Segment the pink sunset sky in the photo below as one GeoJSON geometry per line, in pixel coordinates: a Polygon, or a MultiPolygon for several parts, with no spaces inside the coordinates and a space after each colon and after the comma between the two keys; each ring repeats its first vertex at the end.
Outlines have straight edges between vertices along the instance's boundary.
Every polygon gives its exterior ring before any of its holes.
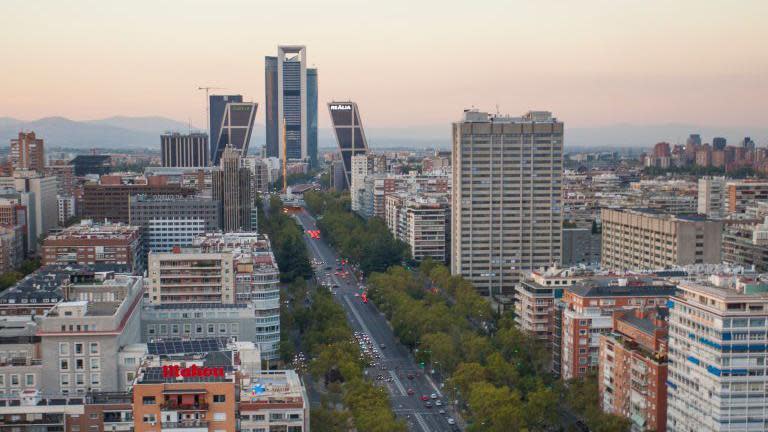
{"type": "Polygon", "coordinates": [[[529,109],[550,110],[573,126],[683,122],[723,126],[765,126],[768,109],[768,1],[652,0],[450,1],[346,1],[212,1],[208,0],[54,1],[4,0],[0,6],[0,115],[29,120],[52,115],[84,120],[119,115],[137,116],[160,115],[205,126],[204,93],[196,89],[204,85],[224,87],[260,104],[259,122],[263,122],[264,82],[264,55],[274,55],[278,44],[306,44],[309,63],[319,69],[320,127],[328,125],[324,103],[333,99],[357,100],[369,126],[388,127],[445,123],[457,119],[462,109],[471,106],[517,114],[529,109]]]}

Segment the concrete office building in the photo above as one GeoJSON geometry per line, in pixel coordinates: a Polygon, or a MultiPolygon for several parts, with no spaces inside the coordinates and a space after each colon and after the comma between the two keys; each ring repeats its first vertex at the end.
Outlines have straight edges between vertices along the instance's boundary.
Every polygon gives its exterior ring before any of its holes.
{"type": "Polygon", "coordinates": [[[284,158],[309,162],[314,167],[317,163],[317,120],[318,116],[317,85],[317,69],[307,69],[306,46],[278,46],[278,57],[265,57],[265,84],[267,152],[268,157],[284,158]]]}
{"type": "Polygon", "coordinates": [[[355,102],[329,102],[328,106],[333,127],[336,138],[347,183],[351,185],[352,161],[352,156],[364,155],[368,152],[368,147],[358,107],[355,102]]]}
{"type": "Polygon", "coordinates": [[[206,167],[210,164],[208,141],[208,136],[203,133],[192,133],[188,134],[172,133],[161,134],[161,165],[164,167],[206,167]]]}
{"type": "Polygon", "coordinates": [[[140,303],[144,293],[142,277],[138,276],[107,274],[104,279],[93,278],[66,285],[62,289],[64,296],[63,301],[55,305],[42,319],[37,334],[40,338],[41,356],[43,365],[41,388],[50,394],[83,395],[89,390],[120,391],[118,371],[113,365],[119,351],[125,346],[140,342],[140,303]]]}
{"type": "Polygon", "coordinates": [[[725,200],[726,186],[726,177],[703,177],[698,179],[698,201],[697,205],[699,214],[705,215],[711,218],[720,218],[725,216],[726,210],[725,200]]]}
{"type": "Polygon", "coordinates": [[[462,120],[453,124],[451,252],[451,273],[468,278],[483,295],[512,294],[524,271],[557,264],[561,256],[561,233],[562,217],[561,206],[563,131],[564,125],[548,112],[532,111],[521,117],[505,117],[492,115],[474,110],[465,110],[462,120]]]}
{"type": "Polygon", "coordinates": [[[256,112],[258,107],[257,103],[247,102],[230,102],[225,105],[224,110],[219,126],[219,131],[213,153],[211,153],[211,163],[215,166],[219,165],[225,149],[230,148],[237,152],[242,157],[247,155],[250,141],[254,125],[256,112]]]}
{"type": "Polygon", "coordinates": [[[79,224],[68,227],[57,233],[47,236],[42,245],[42,265],[57,265],[80,264],[84,265],[105,264],[126,265],[136,274],[142,274],[145,267],[144,260],[144,239],[140,227],[116,223],[99,223],[88,220],[83,220],[79,224]]]}
{"type": "Polygon", "coordinates": [[[601,406],[604,411],[631,419],[631,431],[644,431],[665,432],[667,415],[667,387],[668,363],[667,359],[668,341],[668,309],[655,308],[646,310],[637,309],[613,312],[613,332],[600,335],[600,356],[598,378],[601,406]]]}
{"type": "Polygon", "coordinates": [[[682,282],[678,285],[676,294],[671,298],[669,326],[669,355],[667,432],[704,432],[739,431],[750,432],[765,431],[768,423],[768,376],[765,372],[768,312],[768,296],[765,282],[742,278],[734,284],[721,284],[713,277],[711,283],[682,282]]]}
{"type": "Polygon", "coordinates": [[[146,250],[156,252],[169,252],[176,246],[188,246],[192,244],[195,238],[207,232],[215,231],[221,228],[218,201],[202,196],[156,195],[152,196],[142,195],[135,195],[130,197],[129,213],[129,221],[131,225],[143,228],[146,250]]]}
{"type": "Polygon", "coordinates": [[[601,212],[602,228],[602,241],[601,262],[604,269],[623,271],[641,269],[654,270],[686,265],[704,263],[717,264],[721,262],[721,243],[722,221],[709,219],[701,215],[676,215],[661,213],[647,209],[613,209],[603,208],[601,212]]]}
{"type": "Polygon", "coordinates": [[[591,228],[562,228],[562,247],[561,266],[566,267],[583,265],[590,266],[599,266],[601,259],[601,234],[593,232],[591,228]]]}
{"type": "Polygon", "coordinates": [[[25,133],[20,131],[17,139],[11,139],[10,144],[10,160],[14,171],[33,171],[39,174],[43,174],[45,169],[44,140],[37,138],[34,132],[25,133]]]}
{"type": "Polygon", "coordinates": [[[251,231],[251,226],[250,222],[252,205],[251,180],[251,171],[246,167],[242,166],[240,151],[228,146],[223,152],[219,168],[212,171],[212,196],[219,204],[219,212],[222,228],[225,232],[242,231],[251,231]]]}
{"type": "Polygon", "coordinates": [[[100,183],[88,183],[84,185],[82,217],[101,221],[106,220],[125,223],[129,223],[129,197],[133,195],[180,195],[187,196],[196,194],[199,190],[189,187],[185,187],[180,184],[170,183],[162,176],[152,176],[148,177],[147,183],[136,184],[106,183],[103,176],[100,183]]]}

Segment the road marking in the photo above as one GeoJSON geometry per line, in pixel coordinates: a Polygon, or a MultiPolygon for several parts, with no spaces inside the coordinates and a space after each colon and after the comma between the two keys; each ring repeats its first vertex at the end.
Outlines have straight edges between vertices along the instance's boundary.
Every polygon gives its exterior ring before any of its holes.
{"type": "Polygon", "coordinates": [[[431,432],[425,421],[420,413],[415,413],[414,416],[416,420],[424,432],[431,432]]]}
{"type": "Polygon", "coordinates": [[[435,391],[439,398],[443,398],[443,396],[438,388],[427,373],[426,368],[425,371],[424,376],[435,391]]]}
{"type": "Polygon", "coordinates": [[[390,370],[389,374],[393,379],[396,386],[400,392],[402,396],[406,396],[406,391],[403,385],[400,380],[394,372],[390,370]]]}
{"type": "MultiPolygon", "coordinates": [[[[363,330],[370,338],[375,348],[379,346],[379,345],[375,340],[372,334],[364,322],[362,318],[356,310],[351,302],[348,297],[343,296],[343,298],[346,303],[363,330]]],[[[383,351],[384,350],[379,350],[380,354],[381,354],[382,360],[386,360],[386,356],[383,351]]]]}

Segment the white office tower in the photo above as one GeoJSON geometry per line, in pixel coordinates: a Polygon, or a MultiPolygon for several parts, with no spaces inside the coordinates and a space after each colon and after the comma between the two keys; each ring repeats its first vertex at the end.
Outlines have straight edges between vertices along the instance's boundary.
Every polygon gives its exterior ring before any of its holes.
{"type": "Polygon", "coordinates": [[[532,111],[521,117],[511,117],[491,115],[474,110],[465,110],[462,120],[453,124],[452,178],[451,265],[452,274],[465,276],[484,295],[512,295],[522,272],[542,267],[548,267],[559,262],[561,247],[561,198],[563,131],[564,125],[548,112],[532,111]]]}
{"type": "Polygon", "coordinates": [[[699,214],[707,215],[712,218],[719,218],[724,216],[726,212],[726,181],[725,177],[703,177],[698,179],[698,200],[697,205],[699,214]]]}
{"type": "Polygon", "coordinates": [[[750,278],[734,278],[730,281],[714,275],[711,284],[684,282],[678,286],[677,294],[670,300],[667,430],[671,432],[695,432],[728,431],[756,432],[768,430],[768,377],[766,373],[766,337],[768,313],[768,286],[763,282],[750,278]]]}

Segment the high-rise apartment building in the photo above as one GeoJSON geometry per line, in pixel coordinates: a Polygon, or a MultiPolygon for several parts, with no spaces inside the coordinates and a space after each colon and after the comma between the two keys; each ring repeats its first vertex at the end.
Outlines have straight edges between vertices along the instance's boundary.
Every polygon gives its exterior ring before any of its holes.
{"type": "Polygon", "coordinates": [[[213,165],[219,165],[224,150],[229,147],[236,151],[243,157],[247,155],[250,140],[255,122],[255,117],[258,106],[258,104],[250,102],[229,102],[224,107],[221,120],[218,124],[218,136],[210,139],[216,139],[216,144],[212,145],[213,151],[210,156],[213,165]]]}
{"type": "Polygon", "coordinates": [[[655,270],[702,263],[717,264],[721,262],[721,235],[723,222],[719,220],[712,220],[700,215],[677,215],[662,213],[648,209],[613,209],[603,208],[601,212],[602,228],[602,240],[601,263],[603,268],[613,270],[634,270],[638,269],[655,270]]]}
{"type": "Polygon", "coordinates": [[[402,192],[385,195],[385,220],[394,237],[409,245],[412,259],[419,261],[428,258],[438,262],[446,262],[449,243],[447,237],[449,232],[450,210],[447,195],[410,194],[402,192]]]}
{"type": "Polygon", "coordinates": [[[652,308],[646,310],[638,309],[613,312],[613,331],[608,334],[601,334],[598,380],[601,407],[604,411],[631,419],[633,431],[645,431],[666,432],[666,427],[668,362],[667,361],[668,308],[652,308]]]}
{"type": "Polygon", "coordinates": [[[382,174],[386,173],[387,167],[386,155],[362,154],[359,155],[352,155],[351,160],[350,189],[351,201],[351,210],[357,212],[362,212],[364,194],[366,186],[365,185],[366,177],[375,174],[382,174]]]}
{"type": "Polygon", "coordinates": [[[714,137],[712,140],[712,146],[714,150],[723,150],[726,148],[727,144],[727,139],[723,137],[714,137]]]}
{"type": "Polygon", "coordinates": [[[10,158],[14,171],[21,170],[27,170],[34,171],[40,174],[44,173],[45,166],[44,149],[44,141],[36,137],[34,132],[25,133],[20,131],[17,139],[11,139],[10,146],[10,158]]]}
{"type": "Polygon", "coordinates": [[[16,270],[22,263],[25,256],[25,227],[22,225],[14,225],[6,226],[0,225],[0,273],[5,273],[16,270]]]}
{"type": "Polygon", "coordinates": [[[219,168],[212,171],[212,197],[219,202],[221,226],[225,232],[240,231],[251,231],[250,221],[252,204],[251,187],[251,171],[246,167],[242,166],[240,151],[228,146],[223,152],[219,168]]]}
{"type": "Polygon", "coordinates": [[[209,165],[209,159],[208,136],[203,133],[193,133],[187,134],[173,133],[161,134],[161,163],[163,167],[205,167],[209,165]]]}
{"type": "Polygon", "coordinates": [[[599,362],[600,335],[610,333],[613,329],[613,311],[636,308],[643,309],[665,306],[667,301],[674,293],[675,286],[662,283],[638,281],[629,283],[625,280],[602,280],[588,282],[566,288],[563,293],[563,305],[561,331],[561,372],[564,380],[585,376],[588,371],[597,369],[599,362]]]}
{"type": "Polygon", "coordinates": [[[17,203],[26,207],[27,225],[27,248],[29,252],[36,251],[39,237],[46,234],[58,225],[58,205],[56,196],[57,182],[55,177],[43,177],[32,171],[18,171],[11,177],[0,177],[0,189],[4,188],[17,191],[11,199],[16,199],[17,203]]]}
{"type": "Polygon", "coordinates": [[[151,304],[191,304],[195,303],[230,304],[235,303],[235,289],[234,278],[232,274],[233,256],[232,252],[201,252],[197,250],[184,251],[178,248],[171,252],[149,252],[148,257],[148,297],[151,304]]]}
{"type": "Polygon", "coordinates": [[[368,150],[367,143],[358,107],[355,102],[330,102],[328,104],[330,115],[346,177],[347,184],[351,184],[352,162],[352,157],[358,155],[365,155],[368,150]]]}
{"type": "Polygon", "coordinates": [[[686,282],[680,283],[670,303],[669,336],[669,354],[667,432],[765,431],[768,424],[768,376],[765,372],[767,350],[768,295],[764,282],[751,279],[727,285],[686,282]]]}
{"type": "Polygon", "coordinates": [[[580,274],[574,271],[555,267],[544,270],[535,270],[526,272],[515,293],[515,320],[519,327],[538,339],[552,343],[554,335],[555,302],[563,297],[563,291],[566,287],[571,286],[583,279],[585,275],[580,274]]]}
{"type": "Polygon", "coordinates": [[[726,184],[727,181],[725,177],[702,177],[698,179],[698,186],[697,190],[698,196],[697,209],[698,213],[713,218],[719,218],[724,216],[726,208],[725,204],[726,184]]]}
{"type": "Polygon", "coordinates": [[[521,272],[558,263],[561,255],[561,202],[563,135],[564,125],[548,112],[532,111],[521,117],[503,117],[473,110],[464,111],[463,119],[453,125],[452,179],[451,264],[452,274],[461,275],[471,281],[480,292],[486,295],[511,294],[520,279],[521,272]]]}
{"type": "Polygon", "coordinates": [[[57,181],[57,193],[62,196],[73,196],[77,185],[77,181],[75,177],[75,169],[73,165],[62,160],[54,160],[45,169],[45,177],[56,177],[57,181]]]}
{"type": "Polygon", "coordinates": [[[317,161],[317,70],[307,68],[306,46],[294,45],[296,46],[278,46],[278,57],[265,57],[265,87],[267,143],[267,156],[306,161],[314,165],[317,161]]]}

